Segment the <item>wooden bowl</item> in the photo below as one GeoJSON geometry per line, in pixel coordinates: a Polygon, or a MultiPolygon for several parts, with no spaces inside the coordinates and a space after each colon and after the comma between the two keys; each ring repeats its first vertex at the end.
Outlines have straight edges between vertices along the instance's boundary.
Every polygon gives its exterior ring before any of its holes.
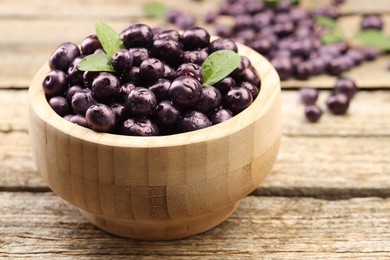
{"type": "Polygon", "coordinates": [[[52,190],[62,198],[79,208],[82,214],[94,225],[110,233],[126,237],[147,240],[165,240],[181,238],[203,232],[221,223],[231,215],[240,201],[257,187],[271,169],[275,161],[279,147],[281,132],[280,103],[280,82],[277,73],[268,61],[259,54],[245,46],[239,45],[239,53],[248,57],[261,78],[262,84],[259,95],[250,107],[226,122],[207,128],[191,132],[159,137],[137,137],[116,135],[96,132],[69,122],[55,113],[49,105],[42,89],[42,81],[49,69],[46,63],[35,76],[29,89],[29,130],[33,157],[38,170],[52,190]]]}

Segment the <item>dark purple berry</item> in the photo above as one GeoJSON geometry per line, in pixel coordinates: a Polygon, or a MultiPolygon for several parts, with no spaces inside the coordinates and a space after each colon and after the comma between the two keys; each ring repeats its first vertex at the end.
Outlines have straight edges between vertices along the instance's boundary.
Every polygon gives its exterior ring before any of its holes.
{"type": "Polygon", "coordinates": [[[332,95],[328,98],[326,103],[328,108],[332,113],[337,115],[340,114],[345,114],[347,111],[349,107],[349,100],[348,96],[342,93],[338,93],[334,95],[332,95]]]}
{"type": "Polygon", "coordinates": [[[82,59],[81,55],[80,57],[76,57],[70,65],[68,69],[68,81],[69,85],[75,85],[82,84],[83,82],[83,71],[78,70],[77,66],[78,64],[82,59]]]}
{"type": "Polygon", "coordinates": [[[234,41],[231,40],[226,38],[218,38],[210,43],[209,48],[209,52],[210,54],[216,51],[221,50],[231,50],[235,52],[238,52],[238,50],[237,46],[234,41]]]}
{"type": "Polygon", "coordinates": [[[174,30],[166,30],[156,35],[154,40],[159,39],[169,39],[174,40],[179,42],[181,38],[181,37],[178,31],[174,30]]]}
{"type": "Polygon", "coordinates": [[[175,107],[171,101],[167,100],[162,100],[157,106],[155,114],[157,120],[159,124],[166,126],[170,126],[176,123],[180,118],[181,114],[180,110],[176,107],[175,107]]]}
{"type": "Polygon", "coordinates": [[[224,106],[235,114],[237,114],[244,110],[246,108],[252,103],[253,99],[253,98],[249,90],[245,88],[235,87],[230,89],[224,97],[224,106]]]}
{"type": "Polygon", "coordinates": [[[348,78],[339,78],[336,82],[336,84],[334,88],[334,93],[342,93],[344,94],[350,99],[354,96],[358,89],[357,88],[356,83],[352,80],[348,78]]]}
{"type": "Polygon", "coordinates": [[[99,72],[89,71],[85,71],[83,74],[83,82],[84,88],[87,88],[91,89],[92,88],[92,84],[95,79],[99,74],[99,72]]]}
{"type": "Polygon", "coordinates": [[[80,56],[80,51],[78,47],[78,46],[73,43],[69,42],[66,42],[57,47],[57,48],[50,57],[49,60],[49,65],[52,70],[61,70],[65,72],[67,72],[70,64],[71,64],[76,57],[80,56]]]}
{"type": "Polygon", "coordinates": [[[183,62],[186,63],[193,63],[201,65],[205,60],[208,56],[208,52],[204,49],[201,50],[187,51],[186,50],[183,54],[183,62]]]}
{"type": "Polygon", "coordinates": [[[206,115],[198,111],[190,111],[186,113],[185,113],[181,119],[179,123],[179,127],[182,132],[187,132],[197,130],[211,126],[212,124],[206,115]]]}
{"type": "Polygon", "coordinates": [[[164,63],[164,73],[163,77],[166,79],[170,80],[174,80],[177,76],[176,75],[176,71],[170,66],[164,63]]]}
{"type": "Polygon", "coordinates": [[[120,83],[117,77],[110,73],[105,72],[101,72],[95,79],[92,84],[92,96],[95,100],[105,104],[108,104],[112,102],[114,98],[118,95],[120,86],[120,83]]]}
{"type": "Polygon", "coordinates": [[[89,126],[84,116],[80,115],[71,115],[73,116],[69,118],[69,121],[80,126],[82,126],[88,128],[89,128],[89,126]]]}
{"type": "Polygon", "coordinates": [[[381,54],[381,50],[375,47],[371,46],[364,46],[362,50],[364,58],[369,61],[374,60],[381,54]]]}
{"type": "Polygon", "coordinates": [[[184,63],[178,67],[176,71],[176,76],[178,77],[182,76],[186,76],[194,78],[200,82],[202,82],[203,78],[203,76],[201,68],[199,65],[192,63],[184,63]]]}
{"type": "Polygon", "coordinates": [[[276,57],[271,60],[271,63],[274,67],[278,73],[281,80],[285,80],[289,78],[292,74],[293,70],[290,58],[288,57],[276,57]]]}
{"type": "Polygon", "coordinates": [[[90,128],[96,131],[101,132],[108,132],[114,127],[115,123],[115,115],[113,111],[107,106],[103,104],[97,104],[90,107],[89,107],[86,113],[85,119],[90,128]]]}
{"type": "Polygon", "coordinates": [[[122,49],[117,51],[116,52],[112,57],[111,62],[113,69],[117,72],[123,72],[130,69],[132,67],[133,63],[133,57],[131,53],[126,49],[122,49]]]}
{"type": "Polygon", "coordinates": [[[163,77],[164,73],[164,64],[159,60],[155,58],[150,58],[148,59],[143,61],[140,66],[139,69],[139,75],[141,80],[145,82],[152,83],[156,82],[159,79],[163,77]]]}
{"type": "Polygon", "coordinates": [[[247,81],[260,88],[260,83],[261,85],[260,79],[256,72],[251,68],[247,68],[244,73],[240,76],[240,79],[243,81],[247,81]]]}
{"type": "Polygon", "coordinates": [[[179,62],[180,62],[183,55],[183,52],[179,42],[174,40],[168,39],[158,39],[153,42],[152,50],[152,54],[156,57],[169,64],[170,65],[175,65],[179,62]]]}
{"type": "Polygon", "coordinates": [[[69,104],[71,104],[72,98],[74,94],[83,90],[84,89],[80,86],[78,85],[74,85],[72,86],[67,90],[66,94],[66,98],[69,104]]]}
{"type": "Polygon", "coordinates": [[[244,88],[245,88],[250,91],[251,95],[252,95],[253,99],[256,98],[259,92],[259,89],[254,85],[249,82],[243,82],[238,86],[244,88]]]}
{"type": "Polygon", "coordinates": [[[131,114],[138,117],[148,116],[152,114],[157,105],[157,99],[153,92],[146,88],[141,87],[137,87],[131,91],[127,98],[125,105],[125,110],[131,114]]]}
{"type": "Polygon", "coordinates": [[[306,105],[311,105],[315,104],[318,98],[318,90],[314,88],[302,88],[299,90],[301,102],[306,105]]]}
{"type": "Polygon", "coordinates": [[[201,97],[202,93],[202,86],[200,82],[195,79],[191,77],[181,76],[183,77],[179,77],[173,81],[168,91],[168,95],[173,102],[175,104],[181,107],[189,107],[195,105],[201,97]]]}
{"type": "Polygon", "coordinates": [[[361,29],[364,30],[371,29],[378,30],[382,30],[383,28],[383,21],[381,16],[377,14],[371,14],[367,15],[364,15],[361,22],[361,29]]]}
{"type": "Polygon", "coordinates": [[[91,94],[91,91],[80,91],[82,92],[78,92],[73,95],[71,104],[73,112],[76,114],[85,115],[86,112],[89,107],[96,104],[96,102],[93,98],[91,94]]]}
{"type": "Polygon", "coordinates": [[[164,79],[159,79],[155,84],[149,87],[149,90],[153,92],[157,99],[157,100],[161,101],[167,99],[168,95],[168,91],[171,85],[171,81],[164,79]]]}
{"type": "Polygon", "coordinates": [[[124,112],[124,107],[123,105],[118,103],[113,103],[115,104],[110,105],[110,109],[114,112],[116,121],[117,122],[123,118],[124,112]]]}
{"type": "Polygon", "coordinates": [[[139,119],[135,118],[130,118],[126,120],[121,124],[119,132],[122,134],[132,136],[155,136],[159,135],[159,130],[156,124],[155,124],[149,119],[143,118],[139,119]]]}
{"type": "Polygon", "coordinates": [[[220,109],[219,109],[210,114],[210,116],[209,118],[213,125],[221,123],[233,117],[233,113],[230,110],[222,108],[220,109]]]}
{"type": "Polygon", "coordinates": [[[213,110],[214,110],[220,106],[222,102],[222,96],[219,90],[216,88],[212,86],[205,86],[203,87],[202,88],[202,96],[199,100],[196,106],[196,110],[201,111],[199,112],[207,113],[213,110]]]}
{"type": "Polygon", "coordinates": [[[65,92],[67,87],[68,82],[67,81],[67,74],[60,70],[53,70],[49,72],[48,72],[45,77],[42,84],[43,90],[47,96],[53,96],[61,94],[65,92]]]}
{"type": "Polygon", "coordinates": [[[192,27],[192,28],[185,30],[182,36],[181,42],[183,45],[185,50],[192,50],[201,49],[209,46],[210,40],[210,36],[208,32],[204,29],[199,27],[192,27]]]}
{"type": "Polygon", "coordinates": [[[131,25],[123,31],[120,35],[126,48],[132,48],[136,47],[143,48],[150,46],[153,40],[153,34],[152,29],[148,26],[144,24],[133,24],[135,25],[131,25]]]}
{"type": "Polygon", "coordinates": [[[186,14],[185,14],[178,16],[175,20],[175,25],[179,27],[179,28],[184,30],[193,27],[195,24],[195,17],[192,15],[186,14]]]}
{"type": "Polygon", "coordinates": [[[209,10],[208,12],[207,10],[203,17],[203,21],[208,24],[210,24],[214,23],[218,16],[218,13],[217,12],[213,10],[209,10]]]}
{"type": "Polygon", "coordinates": [[[89,35],[82,41],[80,46],[81,52],[84,55],[88,55],[92,54],[98,49],[102,49],[102,46],[97,36],[98,35],[89,35]]]}
{"type": "Polygon", "coordinates": [[[126,83],[121,86],[120,85],[118,96],[119,100],[123,101],[124,102],[127,98],[130,93],[136,87],[133,83],[127,82],[129,83],[126,83]]]}
{"type": "Polygon", "coordinates": [[[166,11],[165,17],[168,22],[174,24],[177,18],[178,17],[182,15],[182,14],[179,10],[171,8],[166,11]]]}
{"type": "Polygon", "coordinates": [[[215,87],[223,94],[227,93],[231,88],[236,86],[236,84],[235,80],[231,77],[225,77],[225,78],[218,82],[214,84],[214,88],[215,87]]]}
{"type": "Polygon", "coordinates": [[[144,48],[132,48],[128,50],[130,51],[129,52],[133,58],[133,65],[135,66],[139,66],[142,62],[150,57],[148,49],[144,48]]]}
{"type": "Polygon", "coordinates": [[[51,98],[50,97],[49,103],[53,110],[59,115],[63,117],[71,112],[70,109],[69,105],[65,97],[61,96],[56,96],[51,98]]]}
{"type": "Polygon", "coordinates": [[[315,104],[311,104],[305,107],[305,115],[308,121],[313,122],[317,122],[320,118],[322,114],[322,110],[316,105],[315,104]]]}
{"type": "Polygon", "coordinates": [[[309,77],[313,75],[314,68],[313,64],[309,61],[303,61],[305,62],[298,63],[295,69],[295,76],[297,79],[304,80],[308,79],[309,77]]]}

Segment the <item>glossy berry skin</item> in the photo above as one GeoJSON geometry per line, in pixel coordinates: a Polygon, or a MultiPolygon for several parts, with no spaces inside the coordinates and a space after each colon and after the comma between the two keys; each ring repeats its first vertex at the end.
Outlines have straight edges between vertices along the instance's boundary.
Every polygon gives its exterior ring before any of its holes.
{"type": "Polygon", "coordinates": [[[190,107],[196,104],[201,97],[202,93],[202,87],[201,83],[192,77],[183,76],[179,77],[173,81],[168,91],[168,97],[172,100],[174,104],[178,105],[180,107],[190,107]]]}
{"type": "Polygon", "coordinates": [[[45,77],[42,84],[43,90],[47,96],[53,96],[61,94],[65,92],[67,87],[68,82],[67,81],[67,74],[60,70],[53,70],[49,72],[48,72],[45,77]]]}
{"type": "Polygon", "coordinates": [[[120,83],[117,77],[110,73],[104,72],[102,72],[95,78],[92,84],[92,96],[95,100],[105,104],[108,104],[112,102],[113,98],[117,96],[119,91],[120,85],[120,83]]]}
{"type": "Polygon", "coordinates": [[[127,98],[125,105],[125,110],[132,115],[139,117],[147,116],[151,115],[154,111],[157,105],[157,99],[153,92],[146,88],[141,87],[137,87],[131,91],[127,98]]]}
{"type": "Polygon", "coordinates": [[[90,128],[96,131],[101,132],[108,132],[114,127],[115,123],[115,115],[113,111],[107,106],[103,104],[96,104],[88,108],[85,118],[87,123],[90,128]]]}
{"type": "Polygon", "coordinates": [[[305,107],[305,109],[304,114],[305,112],[305,117],[306,117],[308,121],[313,122],[317,122],[320,118],[322,114],[322,110],[316,105],[315,104],[311,104],[305,107]]]}
{"type": "Polygon", "coordinates": [[[126,83],[121,86],[120,86],[118,95],[118,99],[123,102],[125,101],[130,93],[136,86],[132,83],[128,82],[130,83],[126,83]]]}
{"type": "Polygon", "coordinates": [[[193,50],[200,49],[208,47],[208,46],[210,42],[210,35],[205,29],[198,27],[193,27],[189,29],[188,29],[183,33],[182,37],[181,42],[183,45],[185,50],[193,50]]]}
{"type": "Polygon", "coordinates": [[[114,103],[109,106],[112,111],[114,112],[116,121],[117,122],[123,118],[125,112],[124,112],[125,110],[123,105],[118,103],[114,103]]]}
{"type": "Polygon", "coordinates": [[[157,106],[155,114],[156,119],[158,123],[164,126],[171,126],[175,124],[180,119],[181,113],[180,111],[171,101],[167,100],[162,100],[157,106]]]}
{"type": "Polygon", "coordinates": [[[89,88],[90,89],[92,88],[92,84],[94,80],[99,74],[99,72],[87,71],[86,70],[83,74],[83,84],[85,88],[89,88]]]}
{"type": "Polygon", "coordinates": [[[141,63],[139,73],[140,79],[144,81],[144,82],[153,83],[157,81],[159,79],[164,75],[164,64],[159,60],[155,58],[150,58],[146,60],[145,60],[141,63]]]}
{"type": "Polygon", "coordinates": [[[61,70],[65,72],[67,72],[70,64],[71,64],[76,57],[80,56],[80,51],[78,47],[78,46],[73,43],[69,42],[66,42],[57,47],[57,48],[52,54],[49,59],[49,65],[52,70],[61,70]]]}
{"type": "Polygon", "coordinates": [[[144,48],[132,48],[128,50],[130,51],[129,52],[133,58],[133,65],[135,66],[139,66],[142,62],[150,57],[148,49],[144,48]]]}
{"type": "Polygon", "coordinates": [[[149,90],[153,92],[157,99],[157,100],[161,101],[167,99],[168,95],[168,91],[171,85],[171,81],[164,79],[159,79],[156,83],[149,87],[149,90]]]}
{"type": "Polygon", "coordinates": [[[186,63],[193,63],[201,65],[207,57],[208,56],[208,52],[204,49],[200,50],[188,51],[184,51],[183,56],[183,62],[186,63]]]}
{"type": "Polygon", "coordinates": [[[326,103],[328,108],[332,113],[337,115],[346,113],[349,107],[349,101],[348,96],[342,93],[337,93],[339,94],[332,95],[328,98],[326,103]]]}
{"type": "Polygon", "coordinates": [[[93,98],[91,94],[91,91],[81,91],[83,92],[78,92],[73,95],[71,105],[72,109],[75,114],[85,115],[86,112],[89,107],[95,104],[96,104],[96,102],[93,98]]]}
{"type": "Polygon", "coordinates": [[[181,119],[179,123],[179,129],[183,132],[187,132],[202,129],[211,126],[212,124],[211,122],[206,115],[198,111],[189,111],[184,114],[181,119]]]}
{"type": "Polygon", "coordinates": [[[209,118],[213,125],[221,123],[233,117],[233,113],[229,110],[227,109],[221,108],[217,110],[216,110],[210,114],[209,118]]]}
{"type": "Polygon", "coordinates": [[[158,39],[153,42],[153,43],[151,51],[154,56],[167,63],[170,65],[174,65],[178,64],[181,60],[183,55],[183,51],[181,47],[179,42],[171,39],[158,39]]]}
{"type": "Polygon", "coordinates": [[[66,98],[62,96],[57,96],[50,98],[49,103],[49,104],[55,112],[59,115],[63,117],[71,112],[70,107],[68,103],[66,98]]]}
{"type": "Polygon", "coordinates": [[[163,78],[170,80],[174,80],[177,76],[176,77],[176,73],[175,69],[168,65],[164,63],[164,73],[163,78]]]}
{"type": "Polygon", "coordinates": [[[80,57],[76,57],[73,61],[69,66],[67,73],[68,74],[67,76],[69,85],[77,85],[77,84],[81,85],[83,82],[83,71],[78,70],[77,66],[80,61],[82,60],[82,56],[78,56],[80,57]]]}
{"type": "Polygon", "coordinates": [[[93,34],[88,36],[82,41],[80,46],[81,52],[84,55],[88,55],[93,54],[96,50],[101,49],[102,49],[102,46],[97,36],[98,35],[93,34]]]}
{"type": "Polygon", "coordinates": [[[202,88],[202,96],[199,100],[196,106],[196,110],[207,114],[207,113],[212,111],[221,106],[222,100],[222,96],[219,90],[216,88],[212,86],[205,86],[203,87],[202,88]]]}
{"type": "Polygon", "coordinates": [[[334,93],[342,93],[344,94],[350,99],[354,96],[358,89],[355,82],[353,80],[346,78],[339,78],[336,82],[336,84],[334,88],[334,93]]]}
{"type": "Polygon", "coordinates": [[[78,115],[73,115],[73,116],[69,118],[69,121],[73,123],[84,127],[89,128],[88,124],[84,116],[78,115]]]}
{"type": "Polygon", "coordinates": [[[178,31],[174,30],[166,30],[156,35],[155,34],[154,40],[159,39],[169,39],[174,40],[179,42],[181,40],[181,36],[178,31]]]}
{"type": "Polygon", "coordinates": [[[256,98],[259,92],[259,89],[254,85],[249,82],[242,82],[239,86],[239,87],[244,88],[245,88],[250,91],[251,94],[253,98],[256,98]]]}
{"type": "Polygon", "coordinates": [[[127,49],[137,47],[144,48],[150,46],[153,40],[153,34],[152,29],[148,26],[144,24],[134,24],[125,29],[120,35],[123,41],[123,42],[127,49]]]}
{"type": "Polygon", "coordinates": [[[218,82],[213,85],[223,94],[227,93],[231,88],[236,86],[236,81],[231,77],[225,77],[225,78],[218,82]]]}
{"type": "Polygon", "coordinates": [[[122,50],[118,50],[112,57],[111,61],[113,69],[117,72],[123,72],[129,69],[130,69],[133,64],[133,57],[131,53],[126,49],[120,49],[122,50]]]}
{"type": "Polygon", "coordinates": [[[244,81],[250,82],[252,84],[259,87],[260,89],[260,79],[255,71],[251,68],[247,68],[243,74],[240,77],[241,80],[244,81]]]}
{"type": "Polygon", "coordinates": [[[66,94],[66,98],[68,103],[71,104],[72,99],[73,95],[77,93],[78,92],[84,91],[82,90],[84,89],[80,86],[78,85],[74,85],[72,86],[67,90],[66,94]]]}
{"type": "Polygon", "coordinates": [[[245,73],[245,70],[251,66],[249,59],[244,56],[241,56],[239,65],[237,67],[231,74],[232,76],[237,77],[238,77],[245,73]]]}
{"type": "Polygon", "coordinates": [[[149,119],[143,118],[139,119],[135,118],[129,118],[122,123],[120,127],[119,132],[124,135],[137,136],[155,136],[159,135],[160,132],[158,126],[155,124],[149,119]]]}
{"type": "Polygon", "coordinates": [[[271,62],[272,64],[278,73],[279,76],[282,81],[285,80],[286,80],[292,75],[293,69],[290,58],[286,57],[276,57],[271,60],[271,62]]]}
{"type": "Polygon", "coordinates": [[[230,110],[235,114],[237,114],[244,110],[246,108],[252,103],[253,99],[253,98],[249,90],[245,88],[235,87],[230,89],[224,97],[224,106],[230,110]]]}
{"type": "Polygon", "coordinates": [[[314,88],[301,88],[299,91],[301,102],[306,105],[311,105],[315,104],[318,98],[318,90],[314,88]]]}
{"type": "Polygon", "coordinates": [[[203,78],[203,76],[201,68],[198,64],[190,63],[184,63],[178,67],[176,71],[176,76],[178,77],[182,76],[186,76],[194,78],[199,81],[202,82],[203,78]]]}
{"type": "Polygon", "coordinates": [[[238,52],[238,50],[237,46],[234,41],[231,40],[226,38],[218,38],[210,43],[209,48],[209,54],[219,50],[231,50],[235,52],[238,52]]]}

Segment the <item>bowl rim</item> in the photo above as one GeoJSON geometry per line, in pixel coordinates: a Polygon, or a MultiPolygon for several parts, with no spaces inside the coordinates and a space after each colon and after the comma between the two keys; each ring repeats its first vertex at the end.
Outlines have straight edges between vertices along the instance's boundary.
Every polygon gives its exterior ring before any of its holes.
{"type": "Polygon", "coordinates": [[[253,67],[259,75],[261,84],[260,92],[254,101],[249,107],[225,122],[202,129],[194,131],[170,135],[158,136],[130,136],[107,133],[101,133],[78,125],[70,122],[57,114],[50,106],[45,97],[42,86],[42,80],[46,74],[50,69],[46,62],[35,75],[30,85],[28,92],[29,113],[34,113],[38,118],[59,131],[71,137],[97,144],[118,147],[125,147],[142,148],[149,147],[151,148],[179,146],[203,142],[207,142],[231,135],[247,127],[259,119],[270,110],[277,101],[281,91],[280,80],[276,71],[269,61],[264,57],[249,47],[236,43],[238,47],[238,53],[245,56],[250,60],[253,67]]]}

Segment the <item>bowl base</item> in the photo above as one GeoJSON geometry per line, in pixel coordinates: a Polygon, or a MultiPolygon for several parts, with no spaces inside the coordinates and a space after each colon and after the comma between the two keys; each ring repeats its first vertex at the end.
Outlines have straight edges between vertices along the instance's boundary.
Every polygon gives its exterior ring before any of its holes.
{"type": "Polygon", "coordinates": [[[214,212],[191,218],[180,220],[175,220],[156,222],[139,221],[111,218],[99,215],[95,215],[82,209],[79,209],[82,215],[95,226],[107,232],[118,236],[142,240],[170,240],[184,238],[204,232],[218,225],[224,221],[235,211],[238,206],[239,202],[236,202],[224,208],[214,212]]]}

